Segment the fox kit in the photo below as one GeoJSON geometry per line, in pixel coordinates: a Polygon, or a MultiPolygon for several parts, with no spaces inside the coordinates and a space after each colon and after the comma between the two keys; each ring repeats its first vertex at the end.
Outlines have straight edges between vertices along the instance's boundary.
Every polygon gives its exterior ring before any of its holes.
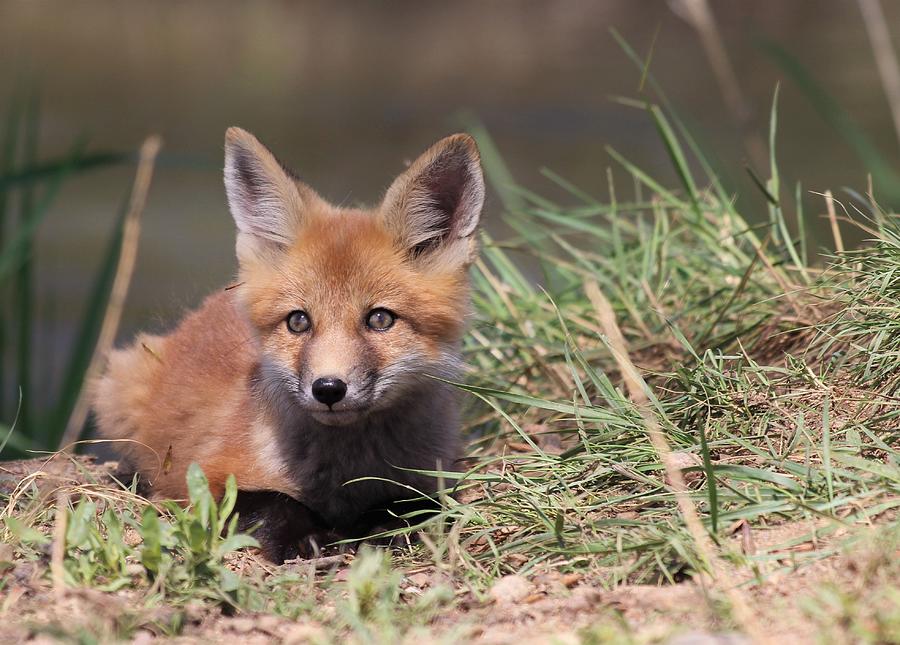
{"type": "Polygon", "coordinates": [[[140,474],[156,497],[186,499],[185,475],[189,463],[197,461],[207,475],[213,493],[221,496],[227,476],[234,473],[240,493],[237,507],[244,526],[262,523],[257,535],[267,556],[277,561],[303,552],[300,542],[312,535],[348,535],[370,529],[391,505],[437,489],[436,478],[412,471],[452,467],[457,455],[459,426],[457,392],[443,380],[457,377],[461,364],[459,346],[469,308],[468,267],[476,255],[476,231],[485,194],[478,151],[472,138],[458,133],[431,147],[391,184],[380,205],[370,210],[334,207],[294,176],[253,135],[234,127],[226,132],[224,178],[229,207],[237,228],[238,276],[235,285],[212,295],[167,336],[139,335],[132,347],[112,352],[105,374],[94,385],[94,409],[102,437],[131,440],[119,444],[124,460],[140,474]]]}

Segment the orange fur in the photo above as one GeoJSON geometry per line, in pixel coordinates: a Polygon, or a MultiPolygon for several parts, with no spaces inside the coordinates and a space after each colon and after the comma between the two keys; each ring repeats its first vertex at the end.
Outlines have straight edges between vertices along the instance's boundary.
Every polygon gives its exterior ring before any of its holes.
{"type": "Polygon", "coordinates": [[[234,473],[244,489],[273,489],[292,492],[277,462],[267,463],[260,459],[256,447],[259,441],[274,443],[274,437],[269,436],[260,410],[251,404],[247,381],[257,359],[257,343],[247,322],[237,310],[229,291],[210,296],[200,309],[187,316],[176,330],[164,337],[141,335],[131,348],[114,352],[110,357],[108,370],[96,385],[94,399],[99,425],[105,437],[129,441],[119,448],[148,479],[157,495],[164,497],[186,498],[185,476],[188,465],[195,460],[203,467],[215,495],[221,494],[228,474],[234,473]]]}

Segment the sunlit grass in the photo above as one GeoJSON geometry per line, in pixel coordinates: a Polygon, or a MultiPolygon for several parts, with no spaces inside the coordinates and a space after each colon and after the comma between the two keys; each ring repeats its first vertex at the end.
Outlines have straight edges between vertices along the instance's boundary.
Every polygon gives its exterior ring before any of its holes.
{"type": "Polygon", "coordinates": [[[515,218],[522,240],[489,246],[477,270],[479,321],[466,347],[476,370],[466,389],[491,406],[475,427],[483,466],[474,468],[481,497],[447,511],[456,521],[467,565],[485,579],[562,559],[607,571],[609,584],[669,579],[703,569],[636,408],[622,390],[613,359],[583,285],[594,280],[613,305],[636,364],[644,367],[657,420],[692,474],[692,495],[711,533],[734,561],[756,568],[769,554],[740,555],[728,547],[729,530],[739,521],[760,525],[827,519],[813,531],[812,540],[897,508],[898,456],[892,396],[897,380],[896,307],[891,289],[898,260],[894,219],[876,212],[872,217],[879,239],[825,269],[801,265],[803,231],[784,219],[789,204],[779,196],[780,179],[774,158],[763,190],[771,190],[768,225],[752,227],[710,175],[696,179],[681,142],[658,107],[644,104],[681,179],[681,190],[668,190],[620,155],[613,155],[643,193],[623,203],[602,203],[573,187],[574,207],[563,208],[522,190],[515,218]],[[511,253],[533,256],[540,263],[548,293],[521,282],[511,253]],[[557,435],[550,453],[540,447],[549,434],[557,435]]]}

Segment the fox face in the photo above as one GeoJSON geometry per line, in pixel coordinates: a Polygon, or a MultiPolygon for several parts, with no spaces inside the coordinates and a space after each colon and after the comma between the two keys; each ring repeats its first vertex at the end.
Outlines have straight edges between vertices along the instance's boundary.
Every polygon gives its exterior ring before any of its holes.
{"type": "Polygon", "coordinates": [[[459,370],[458,346],[469,311],[467,269],[476,253],[475,234],[485,193],[477,148],[468,135],[453,135],[432,146],[392,183],[379,207],[368,210],[340,208],[328,203],[281,165],[268,149],[247,132],[233,127],[226,135],[225,181],[229,206],[237,226],[238,300],[255,333],[261,363],[255,385],[267,405],[288,418],[303,414],[328,427],[352,424],[371,414],[386,411],[417,392],[417,386],[434,377],[452,378],[459,370]]]}

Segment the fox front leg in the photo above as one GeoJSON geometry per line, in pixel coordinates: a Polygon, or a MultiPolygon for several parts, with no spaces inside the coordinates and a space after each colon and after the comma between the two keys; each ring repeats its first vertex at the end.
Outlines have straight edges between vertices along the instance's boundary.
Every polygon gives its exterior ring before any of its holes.
{"type": "Polygon", "coordinates": [[[260,544],[263,556],[267,559],[278,564],[297,557],[308,558],[317,556],[323,546],[340,538],[327,529],[321,519],[310,509],[300,502],[282,493],[267,491],[239,491],[233,512],[239,514],[238,529],[243,532],[255,528],[252,534],[260,544]]]}

